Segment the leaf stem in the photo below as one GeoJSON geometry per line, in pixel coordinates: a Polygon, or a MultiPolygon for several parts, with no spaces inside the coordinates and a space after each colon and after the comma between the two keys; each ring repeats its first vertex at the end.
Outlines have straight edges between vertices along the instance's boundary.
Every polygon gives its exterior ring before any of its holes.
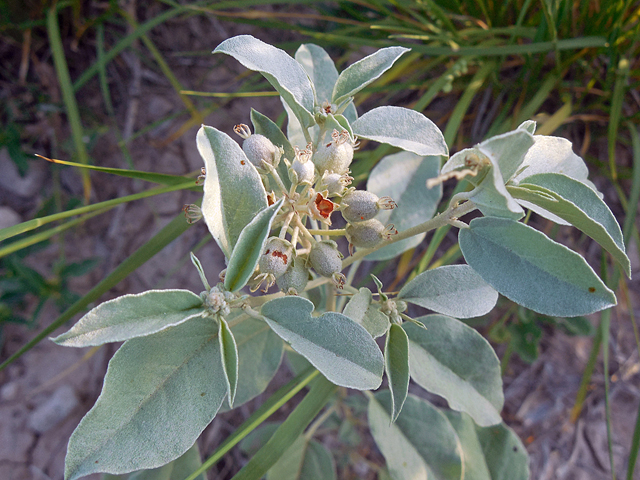
{"type": "Polygon", "coordinates": [[[308,229],[309,233],[313,235],[337,236],[344,236],[346,231],[346,229],[340,229],[326,230],[322,229],[318,230],[314,229],[308,229]]]}

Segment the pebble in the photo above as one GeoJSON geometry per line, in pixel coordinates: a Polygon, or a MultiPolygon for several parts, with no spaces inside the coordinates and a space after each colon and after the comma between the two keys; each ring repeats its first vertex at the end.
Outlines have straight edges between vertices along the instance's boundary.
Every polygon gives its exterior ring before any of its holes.
{"type": "Polygon", "coordinates": [[[0,401],[10,401],[14,400],[18,397],[19,391],[19,386],[17,382],[11,382],[2,386],[0,390],[0,401]]]}
{"type": "Polygon", "coordinates": [[[72,387],[68,385],[61,385],[48,400],[33,411],[30,415],[28,422],[30,428],[37,433],[43,433],[48,431],[66,418],[79,403],[75,393],[72,387]]]}

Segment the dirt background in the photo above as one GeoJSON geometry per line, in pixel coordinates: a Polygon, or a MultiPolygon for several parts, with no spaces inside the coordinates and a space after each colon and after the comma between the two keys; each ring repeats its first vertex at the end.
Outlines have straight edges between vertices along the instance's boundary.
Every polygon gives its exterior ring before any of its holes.
{"type": "MultiPolygon", "coordinates": [[[[506,404],[502,417],[517,431],[530,453],[533,480],[591,480],[611,478],[607,448],[602,362],[598,363],[583,411],[575,424],[568,419],[592,344],[592,337],[570,337],[552,328],[545,329],[539,357],[532,365],[513,358],[504,378],[506,404]]],[[[63,348],[45,340],[0,373],[0,480],[61,480],[68,437],[99,395],[108,360],[117,348],[112,344],[95,350],[63,348]]],[[[187,114],[172,115],[185,109],[180,98],[138,44],[139,55],[124,51],[107,69],[116,116],[107,116],[97,80],[92,81],[77,94],[86,128],[92,134],[91,158],[96,165],[124,168],[128,165],[117,142],[162,118],[166,119],[127,144],[136,169],[185,175],[203,166],[195,145],[196,125],[173,137],[190,120],[187,114]]],[[[123,205],[90,220],[51,242],[47,247],[27,257],[26,264],[50,278],[53,264],[63,252],[67,263],[95,257],[99,263],[90,273],[70,280],[69,289],[83,295],[109,272],[198,197],[195,192],[179,192],[123,205]]],[[[188,90],[233,92],[244,69],[230,58],[179,54],[188,51],[208,52],[227,37],[248,32],[267,42],[310,42],[291,32],[271,31],[199,16],[172,20],[153,29],[149,34],[184,87],[188,90]]],[[[629,283],[631,298],[618,294],[619,305],[612,314],[610,348],[611,407],[615,462],[618,477],[623,477],[640,399],[640,364],[628,311],[640,316],[638,280],[629,283]]],[[[67,198],[82,198],[82,183],[75,168],[55,168],[43,161],[30,161],[28,175],[21,177],[5,148],[0,153],[0,228],[32,218],[45,200],[55,194],[67,198]]],[[[184,288],[199,292],[202,286],[187,254],[209,233],[201,221],[101,299],[157,288],[184,288]]],[[[0,45],[0,57],[7,59],[0,89],[0,98],[12,105],[37,105],[40,101],[31,87],[35,85],[52,105],[60,105],[60,90],[45,40],[33,41],[23,85],[12,83],[6,71],[17,77],[22,60],[20,39],[0,45]]],[[[61,109],[32,109],[23,132],[27,152],[68,158],[69,128],[61,109]]],[[[319,437],[337,455],[340,479],[373,479],[383,460],[362,424],[354,429],[364,441],[345,457],[345,438],[328,431],[319,437]]],[[[250,106],[275,119],[282,111],[277,98],[197,101],[199,106],[218,108],[206,116],[205,123],[231,134],[233,124],[249,122],[250,106]]],[[[254,410],[264,396],[235,411],[218,415],[199,441],[202,454],[207,455],[254,410]]],[[[98,173],[91,173],[91,203],[136,193],[148,188],[146,183],[98,173]]],[[[1,359],[6,359],[60,314],[52,302],[47,302],[34,329],[9,324],[4,330],[1,359]]],[[[207,474],[210,479],[230,478],[247,460],[237,448],[207,474]]],[[[84,48],[74,50],[73,38],[65,39],[72,78],[95,60],[84,48]]],[[[223,267],[224,259],[212,240],[197,252],[211,278],[223,267]]],[[[602,179],[596,179],[608,202],[619,213],[615,193],[602,179]]],[[[579,246],[596,267],[599,250],[589,243],[579,246]]],[[[606,144],[593,144],[589,152],[606,162],[606,144]]],[[[640,273],[637,249],[631,249],[634,277],[640,273]]],[[[289,372],[284,366],[274,382],[275,388],[288,378],[289,372]]],[[[162,8],[158,6],[144,10],[149,19],[162,8]]],[[[363,49],[351,57],[354,61],[370,51],[363,49]]],[[[32,298],[24,310],[33,311],[36,299],[32,298]]],[[[622,162],[629,162],[629,152],[621,151],[622,162]]],[[[572,137],[576,151],[580,151],[580,141],[572,137]]],[[[592,315],[589,319],[596,325],[600,316],[592,315]]],[[[413,385],[412,393],[425,395],[413,385]]],[[[500,356],[505,347],[497,347],[500,356]]]]}

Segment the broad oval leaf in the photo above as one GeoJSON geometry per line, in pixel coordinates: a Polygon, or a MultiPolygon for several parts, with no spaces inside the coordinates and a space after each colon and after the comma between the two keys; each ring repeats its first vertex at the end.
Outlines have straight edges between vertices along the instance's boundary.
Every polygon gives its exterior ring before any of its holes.
{"type": "Polygon", "coordinates": [[[267,480],[336,480],[335,466],[332,455],[323,445],[314,440],[307,439],[305,435],[301,435],[270,469],[267,474],[267,480]]]}
{"type": "Polygon", "coordinates": [[[385,359],[385,371],[388,379],[392,402],[391,417],[391,421],[395,422],[402,409],[407,396],[410,378],[409,365],[409,342],[408,337],[404,329],[399,324],[391,324],[386,337],[384,357],[385,359]]]}
{"type": "Polygon", "coordinates": [[[528,130],[524,129],[516,129],[516,130],[492,137],[482,142],[475,147],[492,160],[492,164],[498,164],[502,176],[503,184],[513,177],[525,160],[527,152],[534,144],[534,138],[528,130]]]}
{"type": "Polygon", "coordinates": [[[238,370],[239,366],[237,345],[233,334],[224,318],[219,315],[218,320],[219,329],[218,332],[218,337],[221,356],[221,363],[223,368],[227,389],[227,399],[230,406],[233,406],[238,383],[238,370]]]}
{"type": "Polygon", "coordinates": [[[561,244],[555,242],[542,233],[522,223],[506,219],[484,217],[471,220],[469,228],[459,230],[459,245],[467,263],[500,293],[517,303],[539,313],[554,316],[570,317],[589,314],[616,305],[615,295],[602,281],[582,257],[561,244]]]}
{"type": "MultiPolygon", "coordinates": [[[[256,134],[261,134],[267,138],[277,147],[281,147],[284,151],[284,157],[291,160],[295,157],[295,152],[291,144],[287,138],[277,125],[269,118],[261,113],[252,108],[250,116],[253,127],[256,134]]],[[[285,162],[281,160],[276,169],[282,181],[286,188],[290,188],[290,181],[288,175],[288,168],[285,162]]]]}
{"type": "Polygon", "coordinates": [[[588,169],[584,161],[577,155],[573,151],[572,143],[565,138],[550,136],[537,135],[533,137],[535,143],[527,152],[518,172],[511,178],[510,182],[516,185],[523,181],[528,177],[541,173],[560,173],[575,179],[591,188],[601,196],[593,183],[587,180],[588,174],[588,169]]]}
{"type": "Polygon", "coordinates": [[[484,315],[492,310],[498,300],[498,292],[488,284],[469,265],[449,265],[436,268],[422,273],[406,284],[399,293],[398,298],[434,311],[439,313],[457,318],[471,318],[484,315]]]}
{"type": "Polygon", "coordinates": [[[476,330],[457,320],[443,315],[428,315],[417,319],[425,325],[426,329],[410,323],[403,324],[410,341],[410,369],[412,379],[419,385],[429,391],[445,398],[452,409],[466,412],[480,425],[486,426],[501,423],[500,413],[504,402],[500,363],[491,345],[476,330]]]}
{"type": "Polygon", "coordinates": [[[197,147],[205,163],[206,175],[204,185],[204,195],[202,203],[202,213],[209,230],[226,257],[229,258],[242,229],[262,210],[267,207],[266,193],[258,172],[248,159],[238,144],[226,134],[212,127],[202,125],[197,135],[197,147]]]}
{"type": "Polygon", "coordinates": [[[522,208],[509,193],[506,188],[504,182],[503,177],[497,164],[493,164],[482,181],[473,191],[468,194],[467,198],[474,203],[483,214],[483,215],[518,220],[524,216],[524,212],[522,208]]]}
{"type": "Polygon", "coordinates": [[[250,35],[239,35],[223,41],[212,53],[224,53],[232,56],[248,69],[260,72],[278,92],[282,98],[291,108],[302,125],[306,127],[312,126],[315,122],[313,117],[314,105],[314,90],[307,74],[299,63],[284,51],[255,38],[250,35]]]}
{"type": "Polygon", "coordinates": [[[125,341],[137,337],[149,335],[179,324],[195,317],[201,316],[207,311],[203,307],[203,301],[199,296],[187,290],[152,290],[138,294],[126,295],[104,302],[87,313],[68,331],[51,340],[62,346],[78,347],[97,346],[105,343],[125,341]]]}
{"type": "Polygon", "coordinates": [[[244,287],[254,272],[256,266],[263,251],[264,245],[271,230],[272,223],[279,211],[284,201],[284,196],[279,201],[258,213],[245,227],[241,232],[229,260],[224,282],[225,287],[228,291],[235,292],[244,287]]]}
{"type": "Polygon", "coordinates": [[[332,99],[332,91],[338,79],[338,72],[333,61],[324,49],[317,45],[309,43],[301,45],[296,52],[294,57],[297,62],[301,64],[303,68],[309,77],[315,89],[317,105],[322,106],[323,102],[331,103],[332,99]]]}
{"type": "Polygon", "coordinates": [[[373,338],[377,338],[385,334],[389,328],[390,324],[388,316],[379,311],[379,305],[372,304],[372,295],[370,290],[365,287],[361,287],[358,293],[354,294],[345,307],[343,313],[357,323],[361,325],[370,333],[373,338]]]}
{"type": "Polygon", "coordinates": [[[293,349],[302,355],[330,381],[337,385],[362,390],[375,389],[381,384],[384,365],[382,353],[369,333],[361,326],[342,314],[332,312],[328,312],[319,317],[312,317],[313,305],[309,300],[300,297],[291,296],[272,300],[262,306],[261,313],[273,331],[290,344],[293,349]]]}
{"type": "Polygon", "coordinates": [[[220,359],[217,324],[210,318],[196,318],[191,321],[146,337],[129,340],[118,350],[109,363],[102,391],[95,405],[82,420],[70,438],[65,463],[65,479],[72,480],[97,472],[120,474],[142,469],[157,468],[179,457],[191,447],[204,429],[213,419],[227,394],[226,383],[220,359]]]}
{"type": "Polygon", "coordinates": [[[373,438],[384,456],[390,473],[394,480],[462,480],[464,476],[461,445],[455,431],[445,415],[428,402],[412,395],[408,395],[403,409],[395,423],[391,423],[391,394],[387,391],[382,391],[370,399],[368,410],[368,422],[373,438]]]}
{"type": "MultiPolygon", "coordinates": [[[[394,210],[381,210],[376,217],[385,225],[392,223],[398,231],[403,231],[419,224],[431,218],[436,211],[442,195],[442,186],[438,185],[430,189],[426,188],[426,180],[438,176],[439,162],[439,157],[424,157],[408,152],[400,152],[385,157],[374,167],[369,176],[367,184],[367,190],[379,196],[389,196],[399,205],[394,210]]],[[[420,234],[384,247],[368,255],[365,259],[378,261],[393,258],[407,250],[416,246],[424,239],[425,234],[420,234]]]]}
{"type": "Polygon", "coordinates": [[[381,106],[373,109],[358,118],[352,125],[354,135],[378,142],[385,143],[422,156],[435,155],[448,156],[448,148],[442,133],[435,124],[421,113],[401,107],[389,106],[381,106]]]}
{"type": "Polygon", "coordinates": [[[516,434],[503,423],[488,427],[480,427],[474,424],[473,420],[467,414],[451,411],[443,411],[455,430],[462,445],[465,475],[465,480],[529,480],[530,476],[528,455],[524,446],[516,434]]]}
{"type": "MultiPolygon", "coordinates": [[[[200,467],[202,463],[197,443],[196,443],[180,457],[166,465],[155,469],[140,471],[131,474],[127,480],[183,480],[200,467]]],[[[203,473],[197,476],[195,480],[206,480],[205,474],[203,473]]],[[[107,480],[108,476],[103,476],[103,480],[107,480]]]]}
{"type": "Polygon", "coordinates": [[[631,277],[631,270],[630,261],[626,254],[622,232],[613,214],[608,207],[593,190],[581,182],[562,174],[549,173],[533,175],[529,177],[517,187],[508,187],[516,199],[523,197],[530,202],[543,208],[543,212],[536,212],[546,217],[545,210],[571,224],[596,241],[616,259],[623,267],[627,276],[631,277]]]}
{"type": "Polygon", "coordinates": [[[395,46],[381,49],[351,65],[340,74],[336,81],[332,96],[331,103],[339,104],[351,97],[378,78],[394,64],[402,55],[411,50],[403,47],[395,46]]]}
{"type": "MultiPolygon", "coordinates": [[[[232,324],[231,330],[234,336],[238,351],[238,383],[233,407],[235,408],[254,398],[265,390],[278,370],[282,359],[284,348],[284,343],[281,338],[274,333],[264,321],[258,319],[250,318],[234,323],[232,318],[227,318],[232,324]]],[[[225,410],[228,408],[226,402],[221,409],[225,410]]]]}

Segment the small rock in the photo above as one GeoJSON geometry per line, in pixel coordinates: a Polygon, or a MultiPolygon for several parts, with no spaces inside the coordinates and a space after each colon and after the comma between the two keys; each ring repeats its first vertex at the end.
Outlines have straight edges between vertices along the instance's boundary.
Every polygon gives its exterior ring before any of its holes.
{"type": "Polygon", "coordinates": [[[0,172],[3,172],[0,176],[0,189],[22,198],[30,198],[37,194],[41,187],[45,176],[44,167],[36,162],[31,162],[28,174],[24,177],[20,176],[17,168],[10,156],[6,147],[0,149],[0,172]]]}
{"type": "Polygon", "coordinates": [[[66,418],[79,403],[79,402],[72,387],[68,385],[63,385],[57,389],[51,397],[44,403],[31,413],[29,420],[29,427],[37,433],[43,433],[49,430],[66,418]]]}
{"type": "Polygon", "coordinates": [[[0,390],[0,400],[5,401],[11,401],[16,399],[19,393],[19,386],[17,382],[11,382],[2,386],[0,390]]]}
{"type": "Polygon", "coordinates": [[[7,228],[19,224],[22,220],[19,214],[9,207],[4,206],[0,206],[0,229],[7,228]]]}

